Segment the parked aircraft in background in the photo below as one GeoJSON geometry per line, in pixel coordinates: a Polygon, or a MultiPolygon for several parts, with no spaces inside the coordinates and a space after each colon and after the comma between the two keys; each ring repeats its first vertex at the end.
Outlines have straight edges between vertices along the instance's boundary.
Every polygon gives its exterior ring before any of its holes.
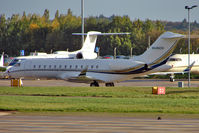
{"type": "MultiPolygon", "coordinates": [[[[97,55],[94,51],[96,43],[97,38],[98,37],[96,36],[101,34],[101,32],[93,31],[91,31],[86,34],[87,36],[83,45],[81,49],[73,52],[63,51],[57,51],[52,54],[41,53],[37,54],[39,53],[32,54],[31,56],[23,56],[15,57],[11,62],[9,65],[9,66],[14,65],[17,61],[26,59],[35,58],[79,58],[90,59],[94,59],[98,56],[97,55]]],[[[0,65],[0,67],[4,67],[3,56],[1,56],[0,65]]]]}
{"type": "MultiPolygon", "coordinates": [[[[187,67],[188,65],[188,54],[176,54],[172,56],[171,56],[168,62],[167,63],[167,64],[172,66],[172,69],[171,67],[170,72],[177,72],[181,71],[187,67]]],[[[190,60],[191,64],[192,62],[196,62],[195,63],[192,68],[191,71],[192,72],[198,74],[199,74],[199,54],[190,54],[190,60]]]]}
{"type": "MultiPolygon", "coordinates": [[[[171,67],[167,69],[163,69],[159,71],[161,72],[154,73],[150,75],[172,75],[170,76],[170,80],[171,82],[175,81],[174,76],[175,78],[175,74],[179,74],[179,73],[183,74],[188,72],[188,70],[190,70],[192,74],[193,73],[199,74],[199,54],[190,54],[190,60],[191,64],[192,65],[188,66],[188,54],[176,54],[172,56],[171,56],[167,62],[166,62],[165,66],[169,66],[171,67]]],[[[164,67],[164,66],[165,65],[161,66],[164,67]]]]}
{"type": "Polygon", "coordinates": [[[169,57],[172,53],[176,46],[179,39],[185,36],[170,32],[165,32],[154,42],[152,46],[148,49],[141,55],[131,59],[108,59],[110,60],[102,59],[63,59],[57,58],[29,59],[22,61],[17,62],[15,65],[10,67],[6,72],[11,78],[33,77],[36,78],[55,78],[77,82],[81,81],[86,82],[90,82],[90,86],[99,86],[98,82],[105,82],[105,86],[114,86],[114,82],[117,82],[144,75],[151,73],[158,72],[154,69],[166,63],[169,57]]]}
{"type": "Polygon", "coordinates": [[[81,49],[73,52],[63,51],[57,51],[52,54],[43,54],[45,53],[39,54],[37,56],[37,54],[29,56],[25,56],[15,57],[11,62],[9,65],[10,66],[14,65],[14,64],[20,60],[36,58],[75,58],[80,59],[78,58],[89,59],[93,59],[97,58],[97,53],[94,52],[97,38],[98,37],[96,36],[101,34],[101,32],[93,31],[91,31],[84,35],[88,35],[87,36],[83,45],[81,49]]]}
{"type": "MultiPolygon", "coordinates": [[[[17,63],[18,61],[27,59],[42,58],[59,58],[76,59],[93,59],[97,58],[97,53],[95,53],[95,49],[97,38],[97,36],[102,35],[126,35],[131,33],[103,33],[95,31],[91,31],[87,33],[85,33],[82,35],[87,35],[87,36],[84,43],[82,48],[79,50],[73,52],[63,51],[57,51],[52,54],[47,54],[43,53],[39,55],[33,56],[25,56],[15,57],[8,66],[11,66],[17,63]]],[[[83,34],[81,33],[73,33],[73,35],[81,35],[83,34]]]]}

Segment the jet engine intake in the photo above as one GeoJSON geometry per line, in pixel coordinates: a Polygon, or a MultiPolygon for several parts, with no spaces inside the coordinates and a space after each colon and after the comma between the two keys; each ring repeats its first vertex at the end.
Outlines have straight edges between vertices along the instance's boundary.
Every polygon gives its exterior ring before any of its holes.
{"type": "Polygon", "coordinates": [[[93,52],[94,53],[89,52],[91,53],[85,52],[78,52],[76,55],[76,59],[93,59],[97,58],[97,54],[93,52]]]}
{"type": "Polygon", "coordinates": [[[79,59],[83,59],[83,55],[80,51],[78,54],[77,52],[76,58],[79,59]]]}

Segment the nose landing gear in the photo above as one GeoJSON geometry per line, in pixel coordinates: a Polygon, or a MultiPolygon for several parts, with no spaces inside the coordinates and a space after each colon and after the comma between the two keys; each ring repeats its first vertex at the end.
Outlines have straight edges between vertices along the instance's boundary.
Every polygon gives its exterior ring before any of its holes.
{"type": "Polygon", "coordinates": [[[175,80],[175,75],[171,75],[170,78],[170,82],[174,82],[175,80]]]}
{"type": "Polygon", "coordinates": [[[105,83],[105,86],[108,87],[114,87],[114,83],[112,82],[110,83],[105,83]]]}

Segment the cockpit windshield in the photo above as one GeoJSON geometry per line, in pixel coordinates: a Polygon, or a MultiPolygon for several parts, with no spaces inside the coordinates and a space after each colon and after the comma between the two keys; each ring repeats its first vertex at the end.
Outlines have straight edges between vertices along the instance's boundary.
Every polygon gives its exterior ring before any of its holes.
{"type": "Polygon", "coordinates": [[[182,59],[180,58],[170,58],[169,61],[182,61],[182,59]]]}
{"type": "Polygon", "coordinates": [[[25,59],[13,59],[8,66],[13,66],[17,63],[25,59]]]}

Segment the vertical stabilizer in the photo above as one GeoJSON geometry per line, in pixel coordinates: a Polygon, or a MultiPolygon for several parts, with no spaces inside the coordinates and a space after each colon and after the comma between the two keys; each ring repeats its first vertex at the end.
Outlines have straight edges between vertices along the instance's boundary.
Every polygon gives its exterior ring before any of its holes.
{"type": "Polygon", "coordinates": [[[144,62],[149,66],[157,65],[157,64],[161,63],[171,55],[177,44],[178,40],[179,40],[185,36],[183,35],[170,32],[165,32],[152,44],[150,48],[145,51],[142,55],[138,56],[136,60],[138,60],[144,62]]]}
{"type": "Polygon", "coordinates": [[[85,52],[84,51],[94,52],[95,47],[96,45],[97,35],[101,33],[102,32],[93,31],[91,31],[87,33],[87,36],[85,40],[82,49],[81,47],[81,51],[85,52]]]}
{"type": "Polygon", "coordinates": [[[95,48],[98,34],[99,35],[127,35],[131,33],[103,33],[95,31],[91,31],[87,33],[73,33],[73,35],[87,35],[87,36],[81,49],[77,51],[74,51],[77,53],[76,56],[77,59],[83,59],[81,58],[88,59],[93,59],[97,58],[97,54],[93,51],[95,51],[95,48]]]}

